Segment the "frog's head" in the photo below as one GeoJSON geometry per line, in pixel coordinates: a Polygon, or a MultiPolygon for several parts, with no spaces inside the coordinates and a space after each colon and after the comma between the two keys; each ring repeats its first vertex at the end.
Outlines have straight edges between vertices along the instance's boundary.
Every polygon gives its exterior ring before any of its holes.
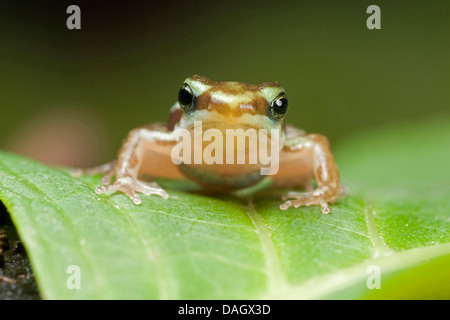
{"type": "Polygon", "coordinates": [[[283,128],[283,119],[287,111],[288,101],[283,88],[277,82],[265,82],[255,85],[236,82],[216,82],[202,76],[195,75],[186,79],[178,94],[178,103],[174,106],[169,128],[174,130],[174,137],[182,136],[179,143],[172,151],[181,158],[185,157],[188,161],[180,164],[179,169],[187,176],[200,183],[205,183],[209,188],[224,189],[228,190],[247,186],[262,179],[263,175],[275,173],[278,169],[278,155],[283,143],[285,136],[283,128]],[[261,155],[270,155],[270,164],[267,168],[267,160],[263,159],[261,155]],[[185,151],[185,146],[190,147],[189,151],[185,151]]]}
{"type": "Polygon", "coordinates": [[[287,112],[288,102],[284,89],[276,82],[265,82],[255,85],[236,82],[219,82],[213,81],[203,76],[195,75],[186,79],[179,92],[178,97],[178,103],[183,113],[179,123],[180,127],[188,129],[192,129],[194,121],[202,121],[204,129],[213,127],[218,129],[235,128],[274,129],[278,129],[282,127],[283,119],[287,112]]]}

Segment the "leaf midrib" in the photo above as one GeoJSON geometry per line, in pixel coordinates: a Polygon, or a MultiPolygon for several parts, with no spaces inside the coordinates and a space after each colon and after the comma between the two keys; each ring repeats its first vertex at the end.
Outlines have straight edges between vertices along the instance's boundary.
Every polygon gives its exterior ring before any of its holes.
{"type": "Polygon", "coordinates": [[[267,292],[275,292],[287,286],[287,283],[281,267],[279,256],[269,231],[262,217],[255,209],[253,203],[253,199],[250,195],[248,198],[247,207],[245,211],[252,222],[260,239],[263,253],[265,258],[265,267],[267,278],[267,292]]]}
{"type": "Polygon", "coordinates": [[[370,239],[374,249],[374,258],[381,256],[389,255],[393,253],[393,252],[386,244],[382,239],[379,233],[376,225],[375,214],[373,207],[373,205],[370,200],[366,206],[365,204],[364,213],[367,227],[369,235],[369,239],[370,239]]]}

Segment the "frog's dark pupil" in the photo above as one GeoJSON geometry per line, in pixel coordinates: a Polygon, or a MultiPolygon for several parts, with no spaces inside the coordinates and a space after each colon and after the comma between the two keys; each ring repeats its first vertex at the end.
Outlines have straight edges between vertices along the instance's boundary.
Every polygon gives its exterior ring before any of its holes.
{"type": "Polygon", "coordinates": [[[193,99],[193,95],[189,87],[185,86],[180,89],[178,96],[178,101],[181,106],[186,107],[190,107],[192,103],[193,99]]]}
{"type": "Polygon", "coordinates": [[[286,113],[288,105],[288,102],[286,98],[285,97],[281,97],[283,98],[276,99],[273,104],[273,108],[276,113],[281,115],[286,113]]]}

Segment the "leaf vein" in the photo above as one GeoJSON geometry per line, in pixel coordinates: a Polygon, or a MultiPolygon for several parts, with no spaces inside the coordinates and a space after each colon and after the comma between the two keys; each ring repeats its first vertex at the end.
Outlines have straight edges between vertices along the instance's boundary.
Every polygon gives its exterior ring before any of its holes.
{"type": "Polygon", "coordinates": [[[372,203],[369,203],[365,208],[364,213],[365,215],[365,219],[369,235],[369,239],[370,239],[374,248],[374,257],[381,255],[388,255],[392,253],[388,246],[384,242],[378,232],[376,224],[374,212],[372,203]]]}

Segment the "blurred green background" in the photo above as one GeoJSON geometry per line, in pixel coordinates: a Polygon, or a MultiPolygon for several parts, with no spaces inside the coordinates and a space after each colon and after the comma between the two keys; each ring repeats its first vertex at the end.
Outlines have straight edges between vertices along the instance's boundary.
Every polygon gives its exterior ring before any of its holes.
{"type": "Polygon", "coordinates": [[[310,131],[326,134],[335,147],[344,138],[386,123],[406,122],[423,118],[450,116],[450,1],[294,1],[290,2],[272,1],[158,1],[33,1],[0,0],[0,148],[20,153],[48,163],[77,166],[93,165],[114,158],[125,134],[133,128],[148,123],[167,120],[170,106],[175,102],[178,90],[184,79],[193,74],[205,75],[215,80],[232,80],[251,83],[276,80],[285,87],[290,101],[287,121],[310,131]],[[66,25],[66,7],[75,3],[81,7],[81,30],[67,30],[66,25]],[[381,8],[381,30],[370,30],[366,28],[367,6],[375,4],[381,8]]]}

